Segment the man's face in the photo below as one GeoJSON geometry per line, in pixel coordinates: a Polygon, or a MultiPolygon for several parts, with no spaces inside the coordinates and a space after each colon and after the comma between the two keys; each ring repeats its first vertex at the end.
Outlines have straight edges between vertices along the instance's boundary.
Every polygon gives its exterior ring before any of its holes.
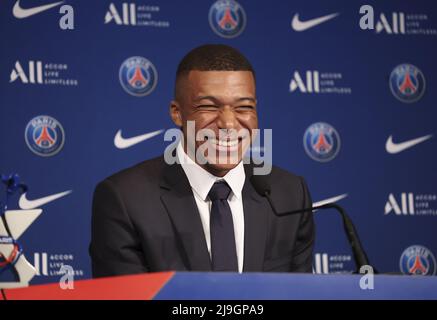
{"type": "Polygon", "coordinates": [[[255,83],[252,72],[248,71],[190,71],[188,75],[179,82],[178,95],[171,105],[171,116],[176,125],[181,126],[184,133],[184,138],[187,142],[187,121],[195,121],[195,132],[198,137],[199,130],[203,133],[207,129],[214,133],[214,137],[207,135],[206,141],[195,141],[194,155],[203,144],[202,150],[208,150],[204,153],[207,164],[199,164],[206,170],[217,176],[222,176],[238,164],[251,141],[252,130],[258,128],[256,106],[255,83]],[[250,134],[245,137],[237,137],[236,133],[245,131],[250,134]],[[228,161],[222,161],[224,155],[228,161]]]}

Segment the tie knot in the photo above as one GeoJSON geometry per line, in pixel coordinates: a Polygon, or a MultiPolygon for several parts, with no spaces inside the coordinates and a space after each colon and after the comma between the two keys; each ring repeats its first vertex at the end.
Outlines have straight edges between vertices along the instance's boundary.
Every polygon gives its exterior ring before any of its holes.
{"type": "Polygon", "coordinates": [[[231,191],[231,189],[228,184],[224,181],[221,181],[214,183],[208,195],[211,201],[220,200],[227,200],[231,191]]]}

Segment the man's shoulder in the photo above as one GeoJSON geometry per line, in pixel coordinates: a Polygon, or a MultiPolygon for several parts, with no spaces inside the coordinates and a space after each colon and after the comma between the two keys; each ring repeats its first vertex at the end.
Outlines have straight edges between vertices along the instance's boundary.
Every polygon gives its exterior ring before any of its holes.
{"type": "Polygon", "coordinates": [[[303,177],[284,169],[277,166],[273,166],[272,169],[270,178],[272,189],[277,192],[282,193],[286,196],[290,195],[290,191],[293,191],[296,196],[299,199],[304,196],[306,187],[306,183],[303,177]]]}
{"type": "Polygon", "coordinates": [[[273,165],[272,168],[271,174],[271,178],[273,182],[284,183],[282,182],[293,183],[301,183],[302,177],[294,173],[282,168],[278,166],[273,165]]]}
{"type": "Polygon", "coordinates": [[[308,190],[304,178],[283,168],[273,165],[270,172],[264,177],[266,183],[270,188],[271,197],[276,204],[277,208],[280,212],[283,212],[298,208],[304,203],[305,199],[309,198],[308,190]]]}
{"type": "MultiPolygon", "coordinates": [[[[263,173],[272,185],[297,185],[302,183],[303,177],[276,165],[272,165],[270,170],[267,174],[263,173]]],[[[255,170],[256,167],[256,166],[251,165],[248,170],[255,170]]],[[[249,173],[252,174],[257,174],[256,171],[253,171],[249,173]]]]}
{"type": "MultiPolygon", "coordinates": [[[[114,186],[118,189],[126,189],[133,190],[137,188],[143,189],[153,187],[160,185],[163,175],[163,169],[167,166],[162,155],[160,156],[146,160],[127,168],[113,174],[104,179],[100,184],[104,183],[108,183],[114,186]]],[[[269,181],[272,188],[278,190],[301,189],[304,182],[303,178],[296,174],[273,164],[271,170],[266,176],[269,181]]],[[[250,165],[249,170],[254,169],[254,167],[250,165]]],[[[252,175],[255,172],[251,172],[252,175]]]]}

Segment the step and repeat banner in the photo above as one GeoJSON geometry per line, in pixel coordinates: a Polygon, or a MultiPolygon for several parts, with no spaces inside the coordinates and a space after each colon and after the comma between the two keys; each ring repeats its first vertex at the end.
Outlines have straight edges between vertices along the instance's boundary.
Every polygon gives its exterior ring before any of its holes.
{"type": "MultiPolygon", "coordinates": [[[[437,138],[437,4],[432,1],[314,1],[260,1],[238,0],[199,1],[141,0],[135,1],[5,0],[0,2],[0,148],[0,170],[5,181],[15,173],[28,189],[26,193],[15,192],[6,197],[6,185],[1,184],[0,201],[12,211],[10,221],[19,225],[12,243],[16,255],[22,250],[28,262],[36,267],[37,275],[31,283],[57,282],[65,265],[73,267],[75,279],[91,278],[89,246],[92,196],[97,183],[112,173],[163,153],[169,142],[164,141],[164,131],[174,127],[169,117],[169,103],[172,98],[176,68],[181,58],[194,47],[208,43],[222,43],[236,47],[250,59],[256,72],[260,129],[273,129],[273,163],[306,178],[315,204],[336,201],[346,209],[355,224],[372,264],[381,272],[434,275],[436,271],[437,237],[437,138]]],[[[353,272],[355,268],[339,214],[327,210],[315,212],[317,238],[314,256],[314,273],[353,272]]],[[[3,253],[0,259],[3,276],[14,257],[3,253]]]]}

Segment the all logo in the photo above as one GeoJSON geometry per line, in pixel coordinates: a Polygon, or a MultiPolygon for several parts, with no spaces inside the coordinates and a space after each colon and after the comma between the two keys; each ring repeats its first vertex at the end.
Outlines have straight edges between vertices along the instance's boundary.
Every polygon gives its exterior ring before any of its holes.
{"type": "Polygon", "coordinates": [[[63,77],[63,74],[68,72],[69,68],[67,64],[63,63],[43,63],[42,61],[34,60],[30,60],[27,62],[21,63],[20,61],[16,61],[14,66],[11,71],[10,76],[10,83],[20,80],[24,84],[49,85],[74,86],[78,86],[78,80],[66,77],[63,77]]]}
{"type": "Polygon", "coordinates": [[[391,16],[391,20],[387,18],[385,14],[381,13],[376,23],[376,28],[375,27],[375,16],[373,7],[369,5],[364,5],[360,7],[360,14],[362,14],[359,24],[361,29],[364,30],[370,29],[371,30],[376,29],[376,32],[377,33],[384,31],[388,34],[405,34],[405,14],[402,12],[393,12],[391,16]]]}
{"type": "Polygon", "coordinates": [[[43,76],[42,61],[37,61],[29,60],[28,65],[27,74],[24,70],[20,62],[16,60],[15,66],[12,70],[10,76],[10,81],[8,82],[13,82],[20,78],[21,82],[26,84],[30,83],[33,84],[37,83],[39,84],[43,84],[43,76]]]}
{"type": "Polygon", "coordinates": [[[322,122],[318,122],[313,124],[307,128],[304,134],[303,140],[304,148],[308,156],[314,160],[321,162],[327,162],[333,160],[337,155],[340,149],[340,138],[338,133],[335,128],[330,125],[322,122]]]}
{"type": "Polygon", "coordinates": [[[403,192],[398,195],[395,195],[392,193],[389,194],[388,199],[385,205],[384,215],[387,215],[393,213],[397,216],[437,216],[437,194],[415,194],[411,192],[403,192]]]}
{"type": "Polygon", "coordinates": [[[110,3],[109,8],[105,16],[105,24],[112,22],[112,21],[119,25],[137,25],[136,12],[136,3],[121,3],[122,8],[120,13],[112,2],[110,3]]]}
{"type": "Polygon", "coordinates": [[[390,75],[389,83],[392,94],[399,100],[405,103],[410,103],[418,101],[423,95],[425,91],[425,78],[423,74],[416,66],[409,64],[401,64],[394,68],[390,75]]]}
{"type": "Polygon", "coordinates": [[[320,91],[320,83],[319,72],[317,71],[306,71],[305,75],[306,73],[305,82],[302,78],[299,72],[295,71],[293,74],[293,77],[290,83],[289,89],[291,93],[292,92],[296,91],[298,89],[303,93],[319,93],[320,91]]]}
{"type": "Polygon", "coordinates": [[[159,6],[134,3],[123,2],[116,5],[114,3],[110,3],[109,7],[105,15],[104,22],[106,24],[110,23],[114,23],[121,26],[130,26],[153,27],[163,27],[165,28],[170,26],[170,22],[166,20],[155,19],[154,15],[160,13],[161,9],[159,6]]]}
{"type": "Polygon", "coordinates": [[[414,204],[414,197],[413,193],[404,193],[406,192],[400,194],[400,206],[399,204],[395,197],[392,193],[390,194],[385,206],[385,216],[393,211],[396,215],[414,215],[415,211],[414,204]]]}
{"type": "Polygon", "coordinates": [[[292,78],[289,85],[289,91],[292,93],[298,91],[305,94],[317,94],[321,93],[326,94],[352,94],[352,89],[347,86],[341,86],[341,82],[342,82],[344,78],[343,74],[336,72],[321,72],[317,70],[308,70],[304,72],[294,71],[292,78]]]}
{"type": "Polygon", "coordinates": [[[313,273],[316,274],[342,273],[353,273],[354,263],[351,255],[343,254],[314,253],[314,262],[313,269],[313,273]]]}
{"type": "MultiPolygon", "coordinates": [[[[63,266],[70,266],[74,264],[75,258],[74,254],[70,253],[56,253],[38,252],[34,252],[34,267],[36,271],[36,276],[45,277],[58,277],[63,274],[62,269],[63,266]]],[[[84,269],[73,269],[74,276],[84,276],[84,269]]]]}
{"type": "Polygon", "coordinates": [[[48,262],[47,253],[44,252],[43,254],[42,252],[40,257],[40,253],[34,253],[34,266],[36,271],[36,275],[38,276],[45,275],[43,276],[48,276],[48,262]]]}
{"type": "Polygon", "coordinates": [[[234,38],[240,35],[243,31],[245,27],[246,23],[246,16],[245,12],[243,8],[240,4],[233,0],[217,0],[211,7],[209,11],[209,22],[212,29],[216,34],[222,37],[227,38],[234,38]]]}
{"type": "Polygon", "coordinates": [[[359,25],[362,30],[375,30],[375,33],[379,34],[384,33],[388,35],[428,35],[433,36],[437,35],[437,29],[430,25],[429,14],[416,12],[412,13],[402,12],[380,13],[379,16],[376,15],[374,9],[371,5],[364,5],[360,7],[359,12],[361,16],[359,21],[359,25]]]}
{"type": "Polygon", "coordinates": [[[65,134],[62,126],[55,118],[45,115],[41,115],[30,120],[25,129],[25,140],[27,145],[31,151],[40,156],[46,157],[56,155],[62,148],[65,141],[65,134]]]}
{"type": "Polygon", "coordinates": [[[125,60],[122,64],[119,71],[119,79],[122,86],[125,91],[130,94],[134,96],[140,97],[145,96],[151,93],[155,88],[157,84],[158,78],[158,74],[156,69],[154,65],[147,59],[139,56],[134,56],[136,57],[131,57],[125,60]]]}
{"type": "Polygon", "coordinates": [[[435,275],[436,271],[436,262],[435,258],[433,254],[430,250],[423,246],[417,245],[413,245],[404,250],[401,256],[400,261],[400,269],[402,273],[412,275],[435,275]]]}

